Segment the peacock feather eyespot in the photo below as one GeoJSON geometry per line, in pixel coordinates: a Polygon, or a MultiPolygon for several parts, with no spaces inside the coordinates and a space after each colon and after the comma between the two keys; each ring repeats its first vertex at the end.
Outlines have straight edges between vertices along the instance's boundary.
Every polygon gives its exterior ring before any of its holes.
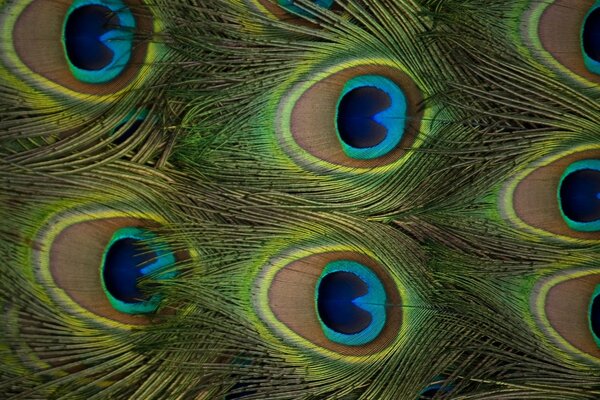
{"type": "Polygon", "coordinates": [[[372,159],[386,155],[399,144],[403,135],[407,108],[406,99],[401,89],[391,80],[383,76],[373,75],[364,75],[350,79],[343,87],[336,109],[336,131],[344,151],[349,157],[357,159],[372,159]]]}
{"type": "Polygon", "coordinates": [[[576,358],[590,362],[600,363],[600,270],[592,268],[581,268],[562,271],[541,279],[534,287],[531,304],[538,327],[555,343],[561,348],[576,358]]]}
{"type": "MultiPolygon", "coordinates": [[[[310,17],[312,13],[298,6],[296,0],[278,0],[278,3],[281,7],[290,12],[297,15],[306,16],[310,17]]],[[[318,6],[326,9],[330,9],[335,1],[332,0],[312,0],[313,3],[318,6]]]]}
{"type": "Polygon", "coordinates": [[[133,35],[136,25],[135,20],[131,11],[122,0],[75,0],[67,12],[64,20],[62,40],[66,58],[74,77],[82,82],[94,84],[110,82],[122,73],[130,60],[133,44],[133,35]]]}
{"type": "Polygon", "coordinates": [[[580,160],[569,165],[563,174],[560,181],[558,191],[558,197],[561,214],[569,227],[575,231],[591,232],[600,230],[600,160],[580,160]]]}
{"type": "Polygon", "coordinates": [[[163,270],[173,266],[178,258],[154,231],[161,226],[160,218],[149,215],[139,215],[102,210],[76,208],[54,215],[43,226],[35,239],[42,247],[33,253],[33,264],[40,281],[55,301],[65,305],[65,309],[72,314],[107,324],[145,325],[151,321],[147,315],[156,311],[161,300],[160,294],[146,295],[145,288],[138,287],[138,280],[143,277],[159,280],[173,277],[176,272],[163,270]]]}
{"type": "Polygon", "coordinates": [[[597,0],[595,4],[590,9],[584,20],[581,31],[581,45],[585,64],[589,71],[600,75],[600,1],[597,0]]]}
{"type": "Polygon", "coordinates": [[[600,3],[596,0],[570,0],[538,1],[529,0],[524,8],[519,8],[520,18],[523,24],[518,28],[524,45],[523,51],[531,54],[541,63],[565,77],[586,87],[593,87],[600,83],[600,65],[598,49],[600,27],[600,3]]]}
{"type": "Polygon", "coordinates": [[[350,260],[339,260],[328,263],[319,277],[315,296],[315,300],[319,321],[326,337],[334,342],[346,345],[361,345],[371,342],[380,334],[386,323],[386,292],[380,280],[366,265],[350,260]]]}
{"type": "Polygon", "coordinates": [[[44,106],[50,98],[55,101],[60,97],[69,96],[89,101],[94,99],[88,95],[111,96],[133,86],[137,87],[143,84],[151,74],[147,74],[148,66],[160,53],[162,47],[150,40],[159,26],[150,9],[142,4],[140,0],[80,0],[64,1],[24,0],[4,5],[0,16],[3,27],[0,58],[2,62],[0,72],[19,85],[40,93],[35,99],[44,106]]]}
{"type": "Polygon", "coordinates": [[[600,240],[600,200],[598,196],[600,189],[600,149],[589,146],[582,146],[565,153],[555,154],[534,162],[515,177],[505,186],[501,207],[507,218],[517,226],[544,236],[566,240],[600,240]]]}
{"type": "Polygon", "coordinates": [[[409,155],[407,149],[417,146],[417,136],[420,131],[424,112],[421,108],[422,95],[412,78],[392,62],[382,60],[365,65],[359,60],[338,65],[302,80],[287,91],[278,106],[276,132],[282,148],[293,160],[307,168],[324,168],[340,170],[340,166],[355,173],[357,169],[368,170],[395,165],[403,162],[409,155]]]}
{"type": "Polygon", "coordinates": [[[364,357],[384,351],[397,339],[401,328],[403,317],[399,287],[380,263],[361,253],[332,248],[328,250],[315,249],[273,260],[256,283],[259,294],[255,306],[261,318],[273,329],[294,344],[304,343],[306,347],[319,349],[325,354],[364,357]]]}
{"type": "MultiPolygon", "coordinates": [[[[125,227],[118,230],[114,233],[104,251],[101,266],[101,279],[102,287],[111,305],[118,311],[129,314],[143,314],[156,312],[160,301],[160,295],[156,294],[150,297],[143,294],[138,286],[138,280],[143,277],[157,272],[175,263],[175,257],[171,251],[155,244],[147,245],[150,249],[144,250],[144,244],[157,237],[149,230],[136,227],[125,227]]],[[[174,276],[173,272],[158,274],[156,279],[166,279],[174,276]]]]}

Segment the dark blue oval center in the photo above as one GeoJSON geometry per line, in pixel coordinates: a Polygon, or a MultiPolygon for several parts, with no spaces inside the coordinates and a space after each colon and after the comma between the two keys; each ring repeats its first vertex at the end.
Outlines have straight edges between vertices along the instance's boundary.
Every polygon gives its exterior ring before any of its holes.
{"type": "Polygon", "coordinates": [[[373,117],[391,106],[391,99],[384,91],[375,87],[369,87],[365,86],[356,88],[350,91],[343,96],[339,104],[337,119],[338,131],[341,139],[348,145],[355,148],[367,148],[376,146],[384,140],[387,134],[386,127],[375,121],[373,117]]]}
{"type": "Polygon", "coordinates": [[[585,20],[582,30],[582,43],[583,49],[587,56],[595,61],[600,62],[600,7],[598,7],[589,14],[585,20]]]}
{"type": "Polygon", "coordinates": [[[352,273],[339,271],[331,273],[322,278],[318,290],[318,296],[317,307],[320,318],[325,325],[336,332],[349,335],[358,333],[366,329],[371,323],[372,318],[370,313],[355,305],[352,301],[368,293],[368,287],[358,276],[352,273]]]}
{"type": "Polygon", "coordinates": [[[596,337],[600,339],[600,295],[596,294],[592,301],[590,309],[590,325],[593,333],[596,337]]]}
{"type": "Polygon", "coordinates": [[[68,15],[65,27],[65,48],[70,62],[76,67],[84,70],[93,71],[98,71],[108,66],[113,60],[114,54],[112,50],[103,43],[102,36],[108,32],[115,30],[119,27],[119,19],[116,13],[106,7],[95,5],[88,5],[76,9],[68,15]]]}
{"type": "Polygon", "coordinates": [[[103,278],[106,289],[114,298],[127,303],[142,301],[146,300],[147,296],[142,293],[138,287],[138,280],[144,275],[140,270],[157,256],[154,252],[146,250],[141,244],[140,240],[129,238],[123,238],[112,243],[106,254],[103,272],[103,278]]]}
{"type": "Polygon", "coordinates": [[[562,210],[565,216],[574,221],[583,223],[597,221],[600,217],[600,171],[592,169],[581,169],[572,172],[566,176],[562,180],[559,192],[559,196],[562,210]]]}

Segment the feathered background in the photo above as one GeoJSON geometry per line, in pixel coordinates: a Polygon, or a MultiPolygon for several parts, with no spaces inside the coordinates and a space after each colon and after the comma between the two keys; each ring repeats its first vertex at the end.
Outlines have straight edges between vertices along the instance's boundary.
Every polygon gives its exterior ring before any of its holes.
{"type": "Polygon", "coordinates": [[[345,399],[599,399],[600,387],[600,0],[0,0],[0,399],[345,399]]]}

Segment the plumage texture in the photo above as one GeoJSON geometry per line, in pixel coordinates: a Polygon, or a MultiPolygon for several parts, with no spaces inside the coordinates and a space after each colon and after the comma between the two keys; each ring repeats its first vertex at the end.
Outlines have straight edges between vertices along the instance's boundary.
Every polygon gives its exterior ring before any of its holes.
{"type": "Polygon", "coordinates": [[[597,0],[571,0],[10,0],[0,1],[0,241],[0,398],[14,399],[594,399],[600,398],[600,246],[600,127],[597,0]]]}

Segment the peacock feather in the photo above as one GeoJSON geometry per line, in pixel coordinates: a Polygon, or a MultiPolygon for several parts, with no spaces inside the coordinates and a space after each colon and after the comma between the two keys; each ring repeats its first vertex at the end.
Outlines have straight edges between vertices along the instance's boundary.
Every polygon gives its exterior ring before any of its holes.
{"type": "Polygon", "coordinates": [[[0,307],[0,399],[384,399],[600,399],[600,147],[599,64],[600,2],[591,0],[0,0],[0,307]]]}

